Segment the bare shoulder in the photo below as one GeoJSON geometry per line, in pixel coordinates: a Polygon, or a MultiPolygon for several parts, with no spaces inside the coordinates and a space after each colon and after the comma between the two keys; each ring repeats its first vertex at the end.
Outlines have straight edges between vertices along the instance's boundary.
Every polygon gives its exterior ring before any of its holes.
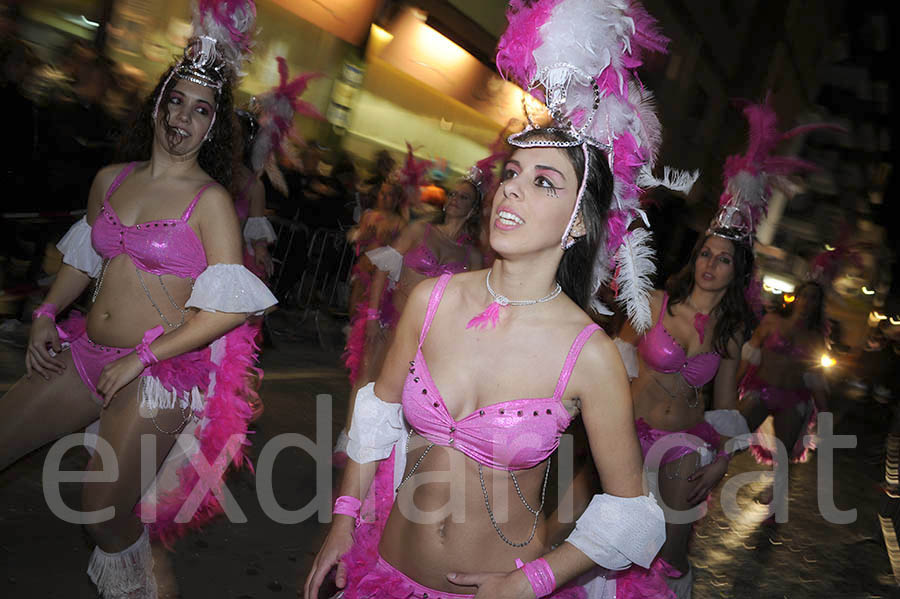
{"type": "Polygon", "coordinates": [[[230,194],[223,186],[214,181],[213,184],[203,189],[197,203],[194,211],[204,216],[209,216],[218,215],[223,213],[234,213],[234,207],[232,198],[230,194]]]}
{"type": "Polygon", "coordinates": [[[87,210],[88,223],[92,223],[94,218],[99,211],[105,197],[116,178],[123,170],[127,165],[127,163],[115,163],[102,168],[96,173],[91,186],[88,199],[87,210]]]}

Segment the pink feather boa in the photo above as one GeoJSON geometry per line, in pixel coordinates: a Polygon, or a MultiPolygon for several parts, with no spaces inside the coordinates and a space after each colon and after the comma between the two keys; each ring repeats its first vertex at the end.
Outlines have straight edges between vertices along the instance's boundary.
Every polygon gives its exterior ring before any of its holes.
{"type": "MultiPolygon", "coordinates": [[[[152,538],[160,540],[167,546],[191,530],[198,529],[224,511],[214,493],[208,491],[200,501],[190,521],[185,523],[175,521],[176,516],[201,478],[197,470],[219,469],[225,459],[233,469],[252,466],[246,453],[248,424],[252,412],[247,400],[256,397],[253,383],[254,373],[261,378],[262,373],[255,365],[258,349],[255,342],[256,330],[246,323],[224,335],[225,351],[220,364],[214,366],[215,382],[213,391],[206,396],[201,424],[194,432],[199,441],[200,452],[210,466],[205,466],[202,460],[193,458],[178,470],[180,485],[169,493],[161,493],[155,506],[155,516],[149,526],[152,538]],[[230,443],[237,445],[229,448],[232,454],[222,452],[230,443]]],[[[138,515],[147,515],[145,503],[140,503],[135,507],[138,515]]]]}
{"type": "Polygon", "coordinates": [[[676,595],[667,585],[666,578],[675,578],[680,577],[681,573],[661,558],[657,557],[653,561],[650,568],[646,569],[634,564],[616,577],[616,599],[676,599],[676,595]]]}

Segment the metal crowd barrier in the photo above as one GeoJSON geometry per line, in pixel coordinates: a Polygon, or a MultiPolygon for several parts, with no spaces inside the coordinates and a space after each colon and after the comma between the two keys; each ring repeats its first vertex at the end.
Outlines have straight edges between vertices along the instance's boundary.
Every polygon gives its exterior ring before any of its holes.
{"type": "Polygon", "coordinates": [[[316,229],[312,234],[309,245],[306,266],[301,273],[296,288],[295,300],[298,306],[304,309],[304,319],[313,309],[317,312],[325,311],[344,316],[347,312],[350,275],[354,256],[351,245],[347,242],[345,229],[316,229]]]}

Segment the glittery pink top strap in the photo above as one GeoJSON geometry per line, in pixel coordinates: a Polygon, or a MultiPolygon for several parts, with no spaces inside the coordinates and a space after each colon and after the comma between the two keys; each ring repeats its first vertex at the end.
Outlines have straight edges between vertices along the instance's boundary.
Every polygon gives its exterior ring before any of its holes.
{"type": "Polygon", "coordinates": [[[430,327],[446,287],[452,275],[448,273],[439,277],[430,296],[429,301],[418,345],[420,350],[430,328],[430,327]]]}
{"type": "Polygon", "coordinates": [[[589,324],[579,334],[573,342],[565,361],[554,394],[553,398],[559,401],[562,397],[581,351],[587,341],[593,333],[601,328],[595,324],[589,324]]]}
{"type": "Polygon", "coordinates": [[[203,186],[197,193],[187,208],[182,216],[181,220],[185,222],[189,220],[192,213],[197,203],[204,192],[207,189],[215,184],[215,182],[210,182],[203,186]]]}
{"type": "Polygon", "coordinates": [[[137,163],[133,161],[124,167],[115,178],[106,193],[105,199],[108,200],[134,168],[137,163]]]}

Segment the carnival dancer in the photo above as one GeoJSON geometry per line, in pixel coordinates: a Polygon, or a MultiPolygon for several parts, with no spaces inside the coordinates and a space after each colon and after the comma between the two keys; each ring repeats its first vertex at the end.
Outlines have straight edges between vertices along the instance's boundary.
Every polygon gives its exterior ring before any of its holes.
{"type": "Polygon", "coordinates": [[[252,2],[201,2],[194,20],[194,34],[179,61],[164,74],[129,133],[124,151],[137,161],[104,167],[93,180],[86,217],[74,225],[59,244],[65,262],[43,303],[35,312],[26,358],[27,373],[0,400],[0,468],[60,436],[83,428],[99,418],[99,437],[87,470],[109,470],[117,466],[118,477],[110,482],[85,482],[81,506],[86,513],[114,507],[113,518],[85,526],[97,543],[87,571],[103,598],[156,598],[150,536],[168,542],[223,511],[216,497],[225,467],[243,465],[249,409],[244,397],[255,354],[252,332],[243,321],[277,303],[266,287],[241,264],[241,238],[231,198],[226,190],[231,183],[233,102],[232,91],[256,14],[252,2]],[[92,307],[86,318],[75,312],[57,326],[54,321],[89,285],[96,278],[92,307]],[[142,466],[142,437],[155,440],[155,466],[167,462],[148,488],[142,466]],[[196,484],[207,484],[207,490],[186,504],[196,484]],[[183,506],[193,510],[180,515],[183,506]]]}
{"type": "Polygon", "coordinates": [[[345,428],[336,446],[338,453],[346,446],[346,432],[350,427],[356,393],[366,384],[374,380],[382,365],[400,315],[413,288],[425,278],[436,277],[446,272],[454,273],[481,269],[482,257],[476,246],[480,235],[481,206],[484,191],[491,182],[492,171],[475,166],[451,190],[443,207],[441,222],[434,224],[422,219],[408,224],[390,245],[376,248],[365,253],[366,258],[376,269],[365,297],[369,301],[365,307],[357,309],[348,339],[345,362],[351,371],[352,390],[345,428]]]}
{"type": "Polygon", "coordinates": [[[322,119],[321,114],[313,105],[300,99],[312,78],[320,77],[319,73],[304,73],[290,80],[286,59],[279,56],[276,60],[280,80],[278,85],[258,97],[251,98],[249,110],[237,110],[243,141],[238,155],[235,190],[239,190],[235,199],[235,207],[241,223],[245,243],[245,265],[265,282],[273,273],[273,263],[268,247],[277,240],[275,232],[265,215],[266,202],[264,186],[260,178],[265,173],[274,187],[286,197],[290,194],[278,162],[283,161],[299,168],[301,162],[296,147],[304,144],[294,127],[294,118],[297,113],[311,118],[322,119]]]}
{"type": "MultiPolygon", "coordinates": [[[[665,292],[655,292],[652,303],[657,317],[653,327],[642,337],[626,330],[617,341],[630,372],[638,433],[648,467],[657,470],[660,499],[670,508],[684,511],[703,501],[723,477],[733,452],[747,445],[745,440],[726,451],[723,437],[745,436],[752,428],[737,407],[737,380],[744,342],[750,339],[757,318],[748,300],[754,268],[753,244],[756,227],[765,212],[774,178],[810,164],[791,158],[770,155],[780,141],[816,125],[781,134],[775,129],[775,114],[767,101],[762,104],[744,103],[743,112],[750,126],[747,153],[728,157],[724,169],[724,183],[718,214],[694,248],[689,263],[668,282],[665,292]],[[707,410],[701,390],[708,383],[713,382],[712,410],[707,410]],[[651,453],[655,445],[669,449],[651,453]],[[631,343],[638,342],[636,355],[631,343]]],[[[694,579],[687,552],[693,524],[667,523],[667,540],[655,565],[679,599],[690,597],[694,579]]],[[[620,580],[620,587],[642,581],[648,583],[653,579],[647,572],[633,571],[620,580]]],[[[640,596],[623,592],[624,597],[640,596]]]]}
{"type": "MultiPolygon", "coordinates": [[[[741,369],[744,373],[740,386],[740,408],[752,429],[764,433],[751,447],[751,452],[760,464],[775,464],[777,453],[771,440],[775,437],[785,449],[790,462],[797,463],[807,462],[812,444],[804,442],[804,436],[814,431],[817,412],[827,410],[827,388],[819,360],[825,349],[824,289],[818,282],[808,281],[796,288],[794,301],[787,314],[773,313],[767,314],[743,349],[741,369]],[[772,428],[762,426],[772,415],[772,428]]],[[[773,500],[774,485],[768,487],[758,498],[759,503],[768,504],[773,500]]]]}
{"type": "MultiPolygon", "coordinates": [[[[650,106],[640,102],[630,71],[653,32],[652,21],[639,5],[570,1],[512,4],[497,60],[499,67],[529,88],[541,85],[556,126],[550,129],[530,128],[509,138],[515,147],[494,198],[491,246],[499,256],[488,272],[445,275],[418,285],[410,297],[378,380],[360,391],[350,432],[349,461],[335,509],[336,519],[307,579],[306,598],[315,597],[326,573],[337,564],[337,582],[346,597],[585,597],[584,588],[565,585],[595,565],[619,571],[634,563],[649,566],[663,540],[662,510],[642,492],[639,444],[635,435],[625,373],[613,345],[585,312],[614,269],[619,298],[640,330],[649,324],[647,285],[651,263],[646,230],[627,230],[637,213],[638,172],[649,177],[658,133],[650,106]],[[595,496],[564,543],[550,552],[542,507],[549,460],[569,422],[580,412],[606,494],[595,496]],[[353,534],[355,517],[380,461],[394,453],[396,499],[376,551],[367,553],[353,534]],[[597,48],[592,60],[580,53],[600,30],[616,56],[597,48]],[[598,78],[626,86],[601,101],[598,78]],[[503,520],[494,514],[498,497],[514,498],[503,520]],[[413,431],[406,436],[400,410],[413,431]]],[[[591,583],[596,595],[615,593],[614,582],[598,576],[591,583]]],[[[669,182],[686,182],[681,176],[668,176],[669,182]]]]}

